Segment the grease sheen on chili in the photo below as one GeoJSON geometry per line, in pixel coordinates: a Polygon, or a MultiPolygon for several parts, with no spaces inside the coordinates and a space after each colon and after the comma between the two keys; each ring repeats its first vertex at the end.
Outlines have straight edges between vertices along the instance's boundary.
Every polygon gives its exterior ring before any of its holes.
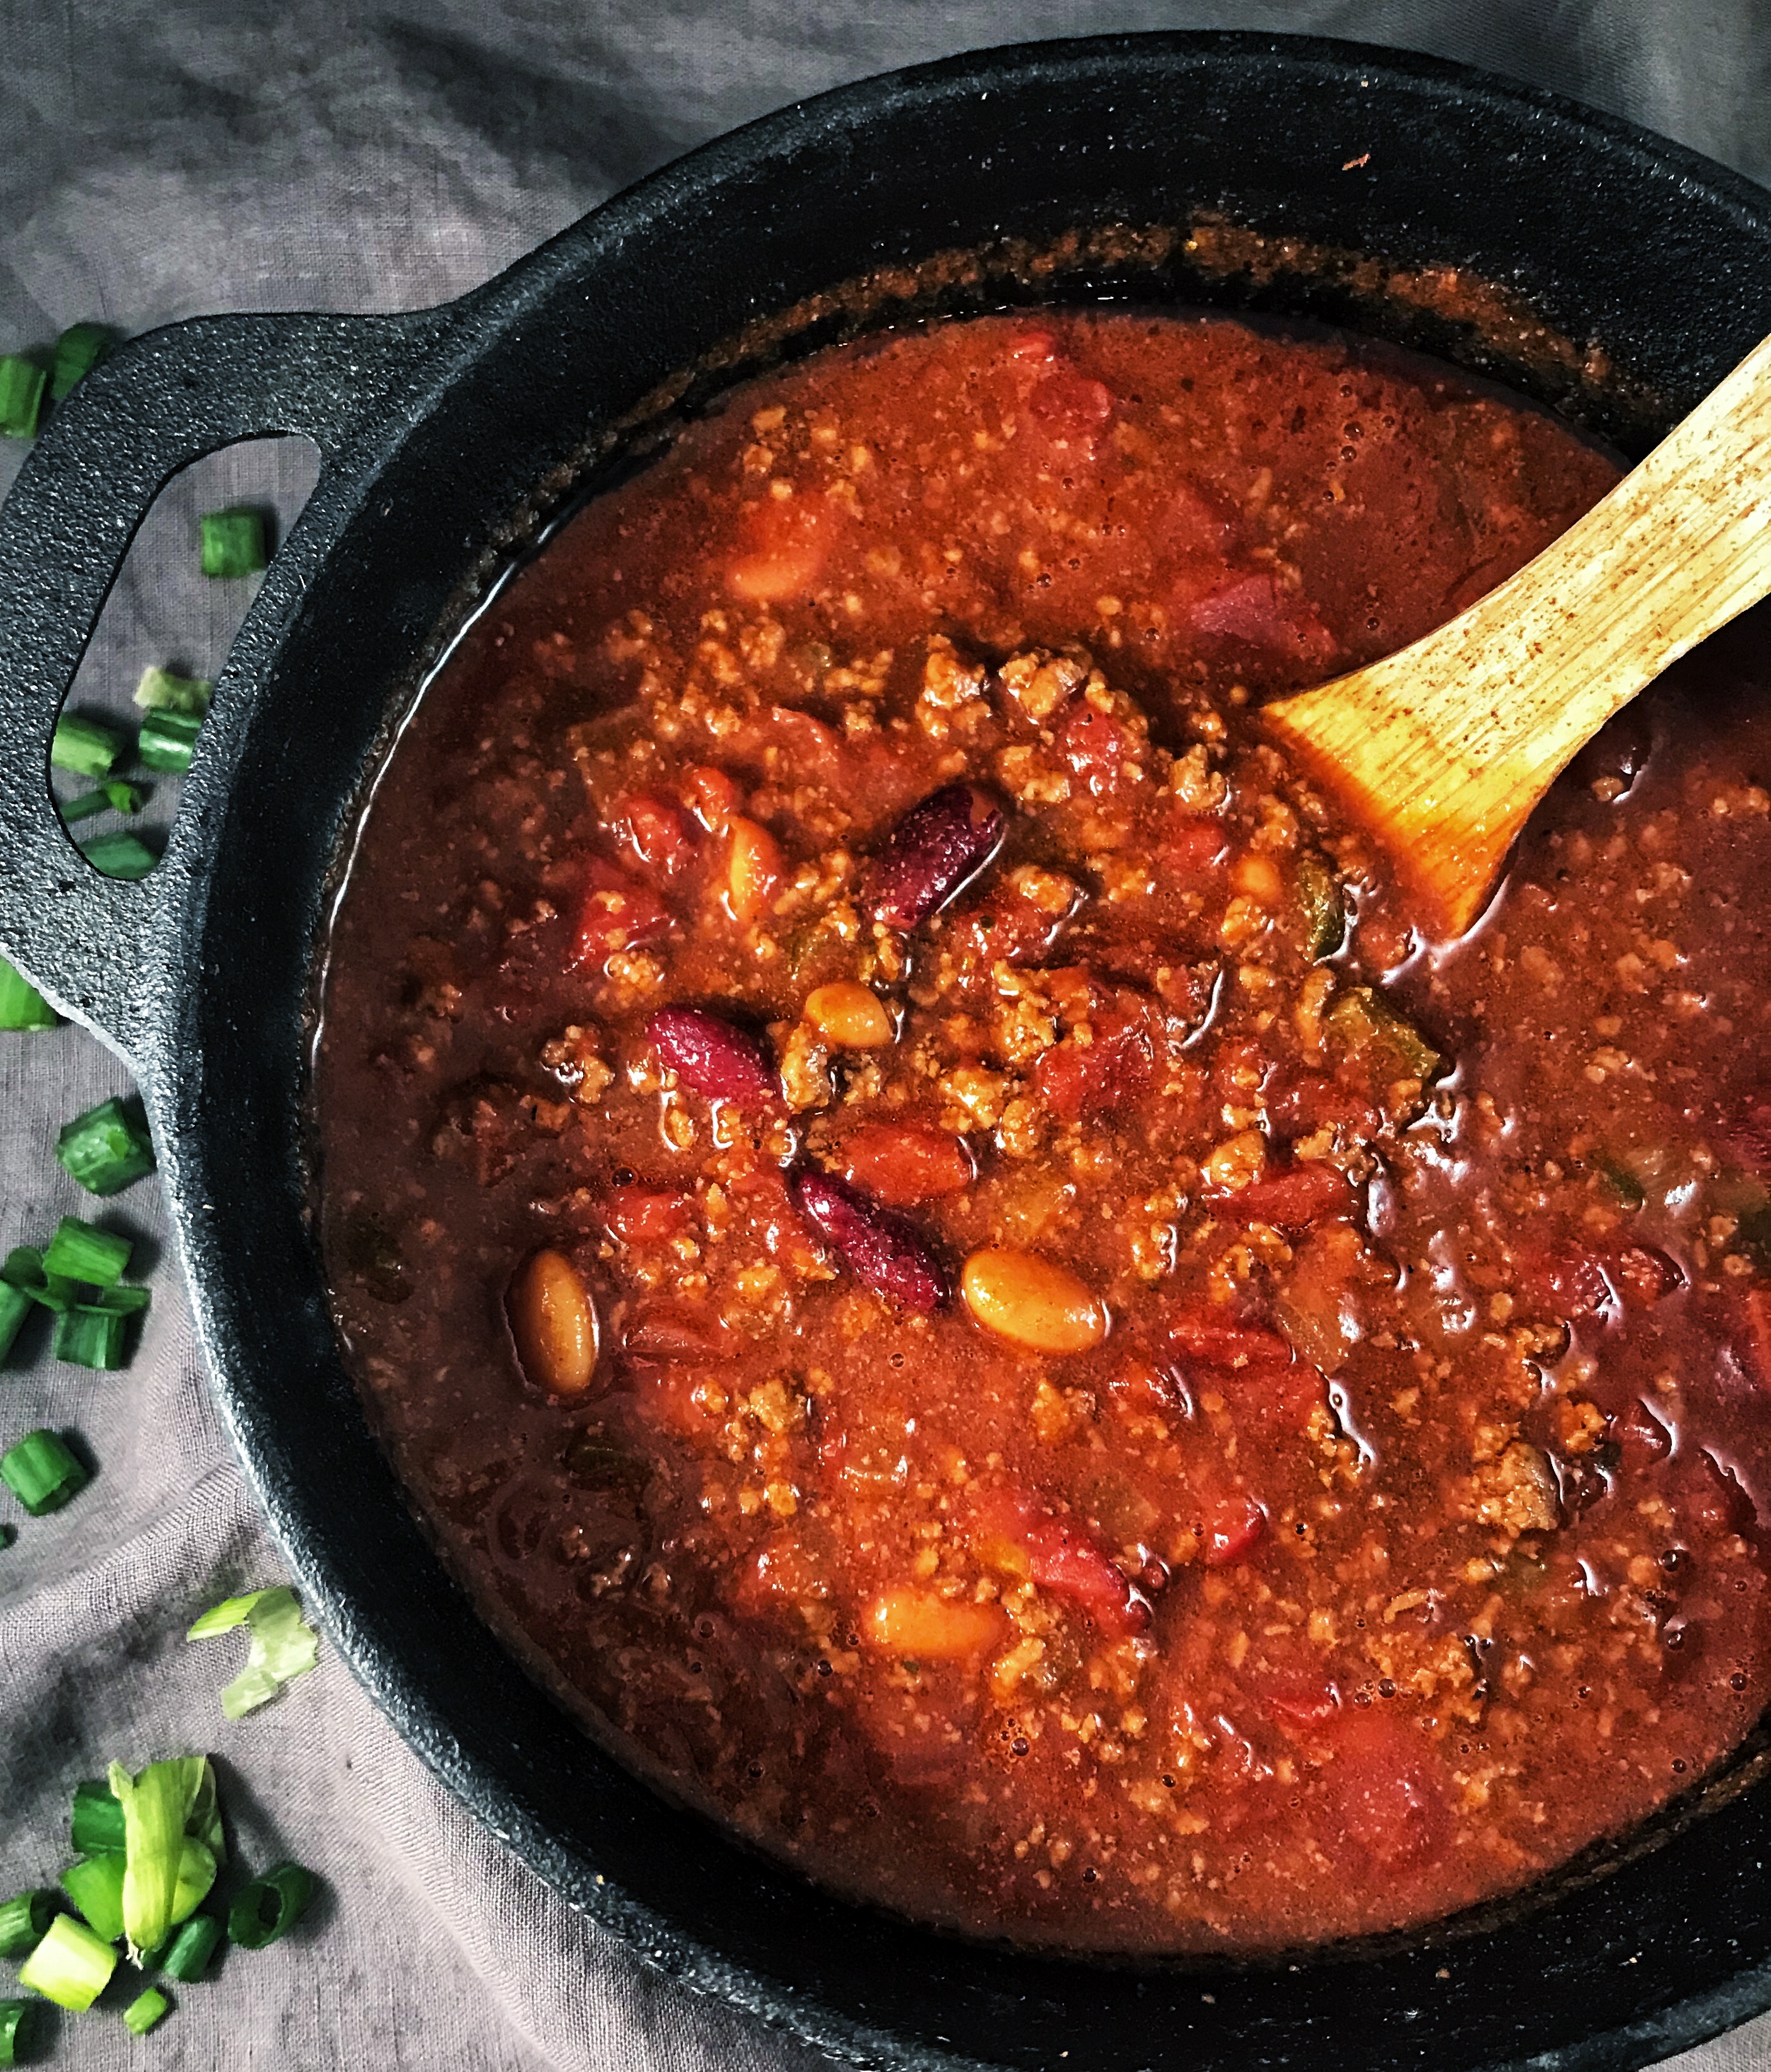
{"type": "Polygon", "coordinates": [[[326,1248],[349,1362],[436,1542],[501,1634],[628,1762],[829,1885],[946,1926],[1091,1950],[1258,1949],[1411,1923],[1517,1888],[1694,1784],[1740,1740],[1766,1700],[1771,1087],[1763,1087],[1769,717],[1750,623],[1680,668],[1580,759],[1537,816],[1496,908],[1457,945],[1421,943],[1367,848],[1259,737],[1259,700],[1398,648],[1503,579],[1605,491],[1614,468],[1559,423],[1433,366],[1345,339],[1122,314],[1050,313],[939,327],[828,352],[738,391],[643,475],[591,503],[495,598],[428,692],[376,793],[332,939],[318,1085],[326,1248]]]}

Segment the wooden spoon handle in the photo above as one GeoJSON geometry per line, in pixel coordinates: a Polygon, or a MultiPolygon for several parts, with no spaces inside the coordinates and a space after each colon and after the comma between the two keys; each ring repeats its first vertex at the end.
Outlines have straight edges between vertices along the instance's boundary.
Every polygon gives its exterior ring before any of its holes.
{"type": "Polygon", "coordinates": [[[1609,495],[1512,578],[1432,635],[1365,669],[1264,709],[1264,723],[1387,841],[1431,923],[1451,934],[1469,927],[1529,812],[1569,758],[1616,711],[1684,652],[1771,591],[1771,339],[1765,339],[1609,495]]]}

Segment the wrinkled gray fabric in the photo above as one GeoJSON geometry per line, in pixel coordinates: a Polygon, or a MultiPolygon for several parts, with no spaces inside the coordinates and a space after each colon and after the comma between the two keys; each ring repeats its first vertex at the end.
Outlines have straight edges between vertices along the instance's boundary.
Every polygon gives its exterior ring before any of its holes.
{"type": "MultiPolygon", "coordinates": [[[[1771,178],[1771,15],[1764,0],[1316,0],[1249,6],[989,0],[0,0],[0,352],[43,343],[72,320],[101,317],[129,331],[212,309],[415,307],[470,288],[628,182],[687,146],[799,96],[902,63],[1024,37],[1158,27],[1286,27],[1415,47],[1513,72],[1632,117],[1761,179],[1771,178]]],[[[209,1601],[283,1573],[216,1428],[152,1182],[119,1197],[102,1219],[136,1237],[155,1301],[129,1371],[97,1375],[52,1361],[35,1325],[0,1379],[0,1445],[41,1423],[76,1432],[99,1465],[94,1485],[63,1514],[21,1526],[0,1564],[0,1831],[7,1889],[52,1877],[64,1861],[66,1794],[109,1759],[212,1749],[241,1856],[257,1866],[286,1849],[323,1874],[325,1897],[295,1938],[179,1992],[176,2016],[134,2046],[113,2011],[62,2021],[51,2055],[58,2065],[534,2072],[534,2068],[787,2068],[817,2061],[756,2024],[664,1986],[563,1907],[433,1784],[333,1659],[254,1718],[225,1723],[216,1696],[243,1647],[238,1638],[187,1646],[183,1628],[209,1601]]],[[[236,449],[175,484],[142,534],[81,676],[76,704],[118,703],[150,661],[209,672],[220,661],[246,590],[193,576],[195,512],[243,500],[294,513],[312,479],[306,450],[286,445],[236,449]]],[[[0,1038],[0,1248],[47,1232],[60,1214],[89,1207],[51,1158],[58,1123],[119,1087],[118,1070],[91,1038],[73,1030],[0,1038]]],[[[1771,2020],[1683,2061],[1713,2072],[1771,2066],[1771,2020]]]]}

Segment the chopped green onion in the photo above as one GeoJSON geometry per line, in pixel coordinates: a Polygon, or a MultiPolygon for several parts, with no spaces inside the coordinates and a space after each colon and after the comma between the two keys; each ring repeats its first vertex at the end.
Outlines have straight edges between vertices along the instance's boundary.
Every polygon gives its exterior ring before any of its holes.
{"type": "Polygon", "coordinates": [[[177,1931],[171,1941],[162,1963],[166,1975],[182,1983],[191,1983],[199,1979],[208,1967],[223,1933],[220,1921],[208,1914],[195,1914],[177,1931]]]}
{"type": "Polygon", "coordinates": [[[14,1247],[0,1265],[0,1281],[25,1294],[32,1301],[60,1314],[73,1306],[78,1292],[74,1283],[58,1276],[52,1279],[44,1273],[42,1253],[32,1247],[14,1247]]]}
{"type": "Polygon", "coordinates": [[[259,512],[247,508],[203,514],[199,520],[202,572],[208,578],[238,578],[265,569],[267,561],[264,523],[259,512]]]}
{"type": "Polygon", "coordinates": [[[18,1894],[0,1906],[0,1957],[10,1960],[23,1957],[41,1939],[60,1909],[60,1894],[51,1889],[39,1888],[18,1894]]]}
{"type": "Polygon", "coordinates": [[[203,723],[201,716],[172,711],[150,711],[141,725],[138,739],[138,759],[150,769],[181,773],[190,769],[195,743],[203,723]]]}
{"type": "Polygon", "coordinates": [[[158,859],[134,834],[125,831],[100,835],[80,845],[82,854],[100,873],[114,878],[136,880],[146,877],[155,867],[158,859]]]}
{"type": "Polygon", "coordinates": [[[77,2012],[88,2008],[109,1981],[118,1961],[118,1952],[91,1929],[64,1914],[57,1916],[19,1972],[19,1982],[65,2008],[77,2012]]]}
{"type": "Polygon", "coordinates": [[[59,1133],[55,1156],[64,1168],[86,1190],[101,1197],[113,1194],[136,1179],[154,1170],[156,1162],[148,1132],[118,1097],[113,1097],[69,1121],[59,1133]]]}
{"type": "Polygon", "coordinates": [[[125,2026],[133,2035],[142,2036],[155,2026],[170,2010],[171,2004],[166,1995],[157,1988],[150,1986],[124,2010],[122,2017],[125,2026]]]}
{"type": "Polygon", "coordinates": [[[90,1224],[76,1217],[64,1216],[42,1259],[44,1272],[105,1288],[114,1285],[126,1270],[133,1250],[133,1241],[90,1224]]]}
{"type": "Polygon", "coordinates": [[[1397,1075],[1428,1082],[1437,1075],[1443,1063],[1441,1057],[1408,1022],[1369,987],[1357,987],[1342,994],[1329,1008],[1325,1020],[1339,1044],[1357,1059],[1374,1051],[1386,1054],[1403,1069],[1397,1075]]]}
{"type": "Polygon", "coordinates": [[[1325,863],[1313,853],[1305,853],[1299,860],[1296,878],[1296,890],[1306,928],[1306,952],[1313,963],[1329,956],[1340,948],[1345,936],[1345,914],[1338,878],[1325,863]]]}
{"type": "Polygon", "coordinates": [[[121,1855],[125,1845],[123,1809],[106,1779],[88,1779],[77,1785],[73,1794],[71,1821],[71,1842],[76,1852],[84,1856],[121,1855]]]}
{"type": "Polygon", "coordinates": [[[146,801],[147,793],[142,787],[125,780],[113,779],[105,781],[95,790],[62,803],[60,810],[64,823],[75,823],[109,809],[126,816],[140,812],[146,801]]]}
{"type": "Polygon", "coordinates": [[[15,438],[32,438],[37,431],[47,378],[45,371],[23,355],[9,355],[0,358],[0,434],[15,438]]]}
{"type": "Polygon", "coordinates": [[[74,1307],[78,1312],[126,1318],[145,1310],[150,1303],[150,1291],[143,1286],[117,1286],[97,1291],[88,1299],[75,1302],[74,1307]]]}
{"type": "Polygon", "coordinates": [[[55,1433],[39,1429],[27,1434],[0,1457],[0,1477],[31,1516],[42,1516],[64,1506],[90,1478],[88,1472],[55,1433]]]}
{"type": "Polygon", "coordinates": [[[166,711],[200,717],[208,711],[213,689],[212,680],[185,677],[156,665],[145,669],[133,696],[133,703],[144,709],[166,711]]]}
{"type": "Polygon", "coordinates": [[[64,713],[58,717],[51,742],[51,761],[55,766],[93,779],[109,774],[123,752],[123,738],[114,729],[101,722],[64,713]]]}
{"type": "Polygon", "coordinates": [[[116,1942],[123,1934],[122,1898],[125,1860],[121,1855],[106,1854],[81,1860],[67,1867],[59,1880],[63,1890],[92,1930],[107,1942],[116,1942]]]}
{"type": "Polygon", "coordinates": [[[251,1630],[247,1667],[221,1693],[224,1716],[236,1720],[268,1701],[286,1681],[314,1667],[318,1637],[303,1621],[294,1593],[287,1586],[274,1586],[224,1601],[201,1616],[188,1630],[187,1639],[205,1639],[245,1624],[251,1630]]]}
{"type": "Polygon", "coordinates": [[[10,2066],[18,2062],[18,2052],[30,2047],[33,2023],[32,2009],[36,2003],[18,1999],[0,2000],[0,2066],[10,2066]]]}
{"type": "Polygon", "coordinates": [[[114,1371],[125,1365],[124,1346],[127,1319],[121,1314],[87,1307],[68,1311],[58,1318],[52,1342],[53,1356],[68,1363],[97,1371],[114,1371]]]}
{"type": "Polygon", "coordinates": [[[69,327],[57,338],[50,380],[51,400],[60,402],[93,366],[109,354],[114,342],[113,333],[105,326],[84,321],[69,327]]]}
{"type": "Polygon", "coordinates": [[[58,1017],[41,995],[9,961],[0,958],[0,1030],[41,1030],[57,1026],[58,1017]]]}
{"type": "Polygon", "coordinates": [[[1632,1211],[1642,1209],[1646,1201],[1646,1193],[1640,1182],[1621,1161],[1602,1153],[1594,1157],[1593,1165],[1625,1207],[1632,1211]]]}
{"type": "Polygon", "coordinates": [[[33,1305],[32,1298],[27,1292],[5,1282],[0,1282],[0,1361],[6,1358],[33,1305]]]}
{"type": "Polygon", "coordinates": [[[253,1951],[269,1946],[293,1926],[309,1902],[314,1885],[311,1873],[290,1860],[277,1864],[241,1892],[232,1902],[228,1916],[228,1932],[232,1941],[243,1948],[253,1951]]]}
{"type": "Polygon", "coordinates": [[[125,1873],[123,1888],[124,1926],[132,1955],[154,1948],[164,1940],[170,1928],[192,1914],[212,1885],[224,1852],[212,1770],[206,1757],[193,1756],[150,1764],[136,1778],[118,1762],[111,1764],[109,1774],[112,1790],[123,1806],[125,1827],[125,1873]]]}

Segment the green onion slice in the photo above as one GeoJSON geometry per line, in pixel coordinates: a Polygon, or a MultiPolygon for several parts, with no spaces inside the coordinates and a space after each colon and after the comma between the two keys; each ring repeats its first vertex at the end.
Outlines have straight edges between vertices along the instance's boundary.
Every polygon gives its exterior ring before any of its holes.
{"type": "Polygon", "coordinates": [[[154,2028],[170,2011],[171,2003],[166,1995],[156,1988],[148,1987],[124,2010],[122,2019],[125,2028],[134,2035],[141,2036],[154,2028]]]}
{"type": "Polygon", "coordinates": [[[281,1938],[298,1920],[311,1898],[314,1882],[311,1874],[298,1864],[287,1860],[278,1864],[238,1894],[230,1909],[228,1924],[230,1938],[241,1947],[249,1950],[262,1949],[281,1938]]]}
{"type": "Polygon", "coordinates": [[[224,1852],[212,1769],[205,1757],[193,1756],[153,1763],[134,1778],[121,1763],[111,1764],[110,1787],[123,1807],[125,1837],[123,1922],[132,1956],[154,1948],[165,1939],[169,1929],[192,1914],[212,1885],[224,1852]]]}
{"type": "Polygon", "coordinates": [[[94,790],[61,803],[60,810],[64,824],[73,824],[108,810],[127,816],[140,812],[149,795],[144,788],[123,779],[106,779],[94,790]]]}
{"type": "Polygon", "coordinates": [[[27,1318],[34,1305],[31,1297],[26,1291],[4,1282],[0,1282],[0,1361],[4,1361],[27,1318]]]}
{"type": "Polygon", "coordinates": [[[173,1935],[163,1959],[163,1968],[169,1976],[182,1983],[191,1983],[202,1977],[223,1934],[220,1922],[212,1915],[195,1913],[173,1935]]]}
{"type": "Polygon", "coordinates": [[[75,1284],[62,1276],[49,1276],[44,1271],[43,1253],[33,1247],[14,1247],[0,1265],[0,1281],[24,1293],[33,1301],[60,1314],[74,1305],[79,1292],[75,1284]]]}
{"type": "Polygon", "coordinates": [[[273,1586],[224,1601],[201,1616],[188,1630],[187,1639],[205,1639],[245,1624],[251,1633],[246,1668],[221,1693],[224,1716],[236,1720],[267,1702],[286,1682],[315,1667],[318,1637],[303,1619],[294,1591],[287,1586],[273,1586]]]}
{"type": "Polygon", "coordinates": [[[31,2011],[36,2003],[18,1999],[0,2000],[0,2066],[9,2066],[19,2062],[19,2054],[31,2048],[34,2025],[31,2011]]]}
{"type": "Polygon", "coordinates": [[[121,1855],[106,1854],[81,1860],[67,1867],[59,1880],[62,1889],[92,1930],[107,1942],[115,1942],[122,1935],[125,1859],[121,1855]]]}
{"type": "Polygon", "coordinates": [[[264,523],[261,513],[249,509],[235,509],[203,515],[199,520],[202,572],[207,578],[237,578],[263,570],[268,565],[264,523]]]}
{"type": "Polygon", "coordinates": [[[88,1779],[77,1785],[72,1799],[71,1841],[76,1852],[84,1856],[109,1855],[121,1856],[125,1848],[125,1828],[122,1807],[106,1779],[88,1779]]]}
{"type": "Polygon", "coordinates": [[[162,668],[152,665],[144,671],[132,698],[137,706],[150,711],[163,711],[201,717],[208,710],[214,688],[212,680],[185,677],[162,668]]]}
{"type": "Polygon", "coordinates": [[[65,1504],[90,1478],[88,1472],[55,1433],[39,1429],[27,1434],[0,1457],[0,1477],[31,1516],[43,1516],[65,1504]]]}
{"type": "Polygon", "coordinates": [[[82,1313],[126,1317],[140,1313],[150,1305],[150,1291],[144,1286],[119,1286],[95,1292],[88,1299],[75,1302],[74,1308],[82,1313]]]}
{"type": "Polygon", "coordinates": [[[127,1318],[122,1314],[92,1307],[79,1307],[58,1316],[52,1342],[53,1356],[64,1362],[94,1371],[116,1371],[125,1365],[125,1345],[127,1318]]]}
{"type": "Polygon", "coordinates": [[[118,1961],[118,1952],[88,1926],[64,1914],[58,1915],[19,1971],[19,1982],[65,2008],[79,2012],[90,2007],[110,1980],[118,1961]]]}
{"type": "Polygon", "coordinates": [[[115,342],[115,335],[108,326],[83,321],[65,329],[56,339],[48,393],[52,401],[60,402],[97,362],[108,356],[115,342]]]}
{"type": "Polygon", "coordinates": [[[61,1218],[55,1235],[43,1256],[44,1274],[51,1276],[58,1275],[101,1287],[109,1287],[120,1280],[127,1268],[133,1250],[133,1241],[72,1216],[61,1218]]]}
{"type": "Polygon", "coordinates": [[[78,845],[88,862],[105,876],[121,879],[138,880],[150,875],[159,860],[135,834],[125,831],[99,835],[78,845]]]}
{"type": "Polygon", "coordinates": [[[54,765],[88,777],[97,778],[108,775],[122,754],[123,738],[109,725],[64,712],[58,718],[51,742],[51,760],[54,765]]]}
{"type": "Polygon", "coordinates": [[[6,960],[0,958],[0,1030],[41,1030],[57,1026],[58,1018],[40,993],[6,960]]]}
{"type": "Polygon", "coordinates": [[[48,378],[44,370],[23,355],[9,355],[0,358],[0,435],[18,438],[32,438],[37,430],[48,378]]]}
{"type": "Polygon", "coordinates": [[[202,716],[175,711],[158,710],[150,712],[141,725],[138,739],[138,758],[148,769],[180,773],[190,770],[196,741],[203,724],[202,716]]]}
{"type": "Polygon", "coordinates": [[[59,1133],[55,1153],[58,1161],[83,1188],[96,1195],[108,1196],[155,1170],[156,1161],[147,1130],[131,1108],[115,1096],[69,1121],[59,1133]]]}
{"type": "Polygon", "coordinates": [[[0,1957],[10,1960],[24,1957],[42,1938],[60,1908],[60,1896],[54,1889],[41,1888],[19,1893],[0,1906],[0,1957]]]}

